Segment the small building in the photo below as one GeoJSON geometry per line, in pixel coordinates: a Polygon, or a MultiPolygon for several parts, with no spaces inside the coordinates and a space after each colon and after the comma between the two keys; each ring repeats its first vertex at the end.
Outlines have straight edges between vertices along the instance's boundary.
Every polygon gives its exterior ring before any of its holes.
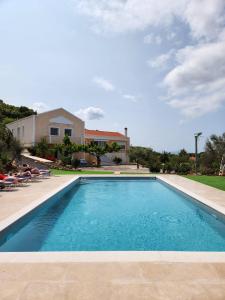
{"type": "Polygon", "coordinates": [[[85,143],[87,144],[94,143],[100,146],[104,146],[106,144],[111,144],[115,142],[119,145],[121,149],[119,152],[113,153],[108,153],[105,155],[101,157],[101,160],[102,164],[109,164],[114,160],[115,156],[121,158],[123,163],[128,163],[129,161],[128,153],[130,144],[130,140],[128,136],[127,135],[127,128],[125,128],[125,130],[124,134],[122,134],[118,132],[102,131],[98,130],[91,130],[85,129],[85,143]]]}
{"type": "MultiPolygon", "coordinates": [[[[80,144],[88,144],[92,142],[102,146],[108,143],[116,142],[121,146],[121,150],[115,154],[116,153],[110,153],[102,157],[102,164],[111,164],[115,156],[116,156],[121,158],[123,163],[128,163],[129,138],[127,136],[127,129],[125,129],[125,133],[124,135],[118,132],[114,132],[94,130],[89,130],[85,129],[85,122],[71,113],[62,108],[58,108],[53,110],[17,120],[6,125],[11,131],[13,133],[14,137],[18,139],[24,147],[29,147],[37,144],[44,136],[49,144],[55,144],[62,143],[65,135],[68,135],[73,143],[80,144]]],[[[87,156],[86,155],[88,161],[88,154],[87,156]]]]}
{"type": "Polygon", "coordinates": [[[62,143],[63,139],[66,134],[70,137],[71,141],[75,143],[80,144],[84,143],[84,133],[85,123],[80,119],[69,112],[62,108],[53,110],[24,118],[20,119],[6,125],[11,130],[13,134],[21,143],[24,147],[28,147],[34,145],[40,141],[44,137],[46,138],[49,144],[53,144],[62,143]]]}

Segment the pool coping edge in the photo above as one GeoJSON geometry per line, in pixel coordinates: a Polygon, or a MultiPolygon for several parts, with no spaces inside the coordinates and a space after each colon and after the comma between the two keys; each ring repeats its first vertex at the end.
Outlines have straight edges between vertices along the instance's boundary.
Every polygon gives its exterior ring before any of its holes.
{"type": "MultiPolygon", "coordinates": [[[[187,251],[75,251],[61,252],[56,251],[54,252],[0,252],[0,263],[55,263],[78,262],[163,262],[171,262],[196,263],[203,262],[208,263],[212,262],[221,263],[225,263],[225,252],[209,252],[187,251]]],[[[4,220],[0,222],[0,232],[46,201],[57,193],[61,191],[81,178],[88,177],[101,177],[105,178],[116,177],[130,177],[134,178],[135,176],[131,175],[106,175],[100,174],[102,175],[79,175],[75,176],[67,182],[58,187],[44,196],[30,203],[30,204],[4,220]]],[[[139,176],[135,175],[139,178],[144,177],[142,178],[154,177],[189,196],[194,199],[204,204],[222,214],[225,216],[225,209],[222,207],[174,183],[162,176],[158,175],[139,176]]]]}

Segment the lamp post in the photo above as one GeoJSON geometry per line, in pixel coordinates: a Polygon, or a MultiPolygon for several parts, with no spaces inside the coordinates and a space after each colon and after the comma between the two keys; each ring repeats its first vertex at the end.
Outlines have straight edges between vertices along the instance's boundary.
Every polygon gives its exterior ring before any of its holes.
{"type": "Polygon", "coordinates": [[[199,132],[194,134],[195,140],[195,173],[197,176],[198,162],[198,139],[202,134],[202,132],[199,132]]]}

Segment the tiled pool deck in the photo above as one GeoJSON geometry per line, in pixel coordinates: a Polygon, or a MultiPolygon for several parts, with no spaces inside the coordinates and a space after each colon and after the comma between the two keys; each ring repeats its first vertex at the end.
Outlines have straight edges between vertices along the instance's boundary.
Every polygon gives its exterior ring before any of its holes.
{"type": "MultiPolygon", "coordinates": [[[[225,253],[167,252],[128,252],[64,253],[43,253],[0,253],[0,299],[55,299],[143,299],[225,299],[225,253]]],[[[0,221],[3,225],[24,211],[26,207],[31,206],[47,195],[69,182],[75,176],[61,176],[43,180],[42,182],[34,183],[27,187],[20,188],[15,192],[0,192],[0,221]]],[[[225,208],[225,192],[212,188],[176,175],[158,176],[165,181],[183,190],[196,197],[201,201],[223,212],[225,208]]]]}

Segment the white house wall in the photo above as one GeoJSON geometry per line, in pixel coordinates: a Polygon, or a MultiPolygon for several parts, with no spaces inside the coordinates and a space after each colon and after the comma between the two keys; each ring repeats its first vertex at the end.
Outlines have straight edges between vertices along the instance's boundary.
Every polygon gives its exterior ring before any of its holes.
{"type": "Polygon", "coordinates": [[[34,116],[33,115],[26,118],[20,119],[11,123],[7,124],[7,128],[9,128],[13,134],[14,137],[18,139],[21,143],[22,145],[26,146],[30,146],[33,144],[34,132],[34,124],[33,119],[36,117],[34,116]]]}

